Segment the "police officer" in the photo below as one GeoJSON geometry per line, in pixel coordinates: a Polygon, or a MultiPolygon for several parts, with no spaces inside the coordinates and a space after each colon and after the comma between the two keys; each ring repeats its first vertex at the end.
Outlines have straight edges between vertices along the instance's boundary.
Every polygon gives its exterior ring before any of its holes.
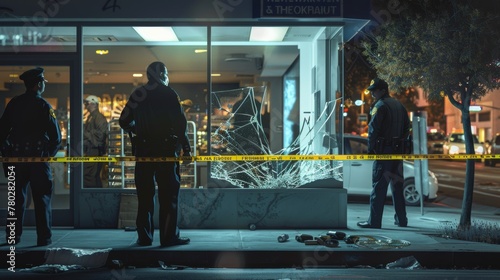
{"type": "MultiPolygon", "coordinates": [[[[410,132],[410,122],[407,111],[400,102],[389,95],[388,85],[383,79],[375,78],[367,89],[374,99],[374,104],[370,112],[371,118],[369,123],[368,142],[368,154],[402,154],[405,150],[405,142],[410,132]]],[[[358,222],[357,225],[363,228],[381,228],[384,205],[385,200],[389,183],[390,183],[395,211],[395,225],[406,228],[407,224],[406,207],[403,192],[403,160],[376,160],[373,165],[372,181],[373,186],[370,198],[370,215],[368,221],[358,222]]]]}
{"type": "MultiPolygon", "coordinates": [[[[0,143],[5,143],[2,152],[3,156],[22,157],[42,157],[55,156],[61,144],[61,134],[54,110],[48,102],[41,97],[45,87],[44,68],[36,68],[26,71],[19,78],[24,81],[26,92],[13,98],[8,104],[0,120],[0,143]]],[[[15,203],[13,215],[8,218],[15,218],[15,237],[10,235],[11,229],[7,228],[7,244],[19,243],[21,239],[28,184],[30,185],[35,209],[35,215],[37,238],[37,246],[43,246],[51,244],[51,227],[52,219],[51,200],[53,188],[52,173],[49,163],[45,162],[33,162],[29,163],[14,163],[7,168],[15,178],[15,203]]],[[[9,219],[8,225],[13,221],[9,219]]]]}
{"type": "MultiPolygon", "coordinates": [[[[83,129],[84,141],[84,156],[102,156],[106,153],[108,130],[108,123],[105,117],[99,110],[99,101],[97,97],[93,95],[89,95],[84,101],[85,108],[89,113],[83,129]]],[[[84,163],[84,187],[89,188],[102,188],[101,171],[103,163],[99,162],[95,162],[91,163],[84,163]]]]}
{"type": "MultiPolygon", "coordinates": [[[[186,130],[187,122],[177,93],[169,85],[168,72],[166,66],[161,62],[152,62],[147,69],[148,83],[134,90],[120,116],[119,123],[124,130],[134,135],[135,149],[135,157],[172,157],[177,156],[178,144],[182,147],[183,155],[189,157],[191,150],[186,130]]],[[[141,246],[151,245],[153,241],[154,225],[153,219],[155,199],[155,180],[158,186],[160,234],[160,246],[180,245],[189,243],[190,239],[181,237],[177,224],[178,204],[178,198],[180,186],[180,179],[176,171],[178,162],[137,162],[135,166],[135,181],[138,200],[138,211],[136,221],[138,236],[137,244],[141,246]]]]}

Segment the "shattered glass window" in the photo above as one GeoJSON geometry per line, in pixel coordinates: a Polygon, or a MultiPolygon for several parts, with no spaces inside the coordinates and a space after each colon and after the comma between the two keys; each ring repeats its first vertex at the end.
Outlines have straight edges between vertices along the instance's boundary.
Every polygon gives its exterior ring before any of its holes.
{"type": "MultiPolygon", "coordinates": [[[[266,87],[248,87],[231,90],[212,92],[212,104],[211,155],[273,155],[277,156],[295,154],[306,155],[337,154],[337,139],[324,131],[336,114],[336,101],[327,103],[318,118],[308,117],[302,121],[301,129],[298,136],[292,141],[290,145],[276,152],[271,152],[269,142],[270,123],[268,117],[270,113],[262,109],[262,101],[266,99],[266,87]]],[[[342,161],[304,160],[300,161],[215,161],[211,162],[211,178],[225,181],[236,187],[260,189],[296,188],[317,180],[333,178],[342,182],[342,161]]]]}

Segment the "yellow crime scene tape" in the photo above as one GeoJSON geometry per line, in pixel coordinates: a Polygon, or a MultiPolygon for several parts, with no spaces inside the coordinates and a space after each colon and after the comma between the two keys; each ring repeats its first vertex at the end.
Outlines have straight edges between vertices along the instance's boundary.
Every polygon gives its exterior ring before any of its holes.
{"type": "Polygon", "coordinates": [[[79,157],[0,157],[0,162],[5,163],[34,162],[49,162],[53,163],[58,162],[66,163],[105,162],[168,162],[181,161],[185,160],[202,162],[221,161],[311,161],[324,160],[328,161],[373,160],[425,160],[423,159],[434,160],[438,159],[445,160],[489,159],[500,159],[500,154],[492,155],[466,154],[454,155],[432,154],[381,154],[377,155],[359,154],[350,155],[226,155],[204,156],[180,157],[145,157],[123,156],[79,157]]]}

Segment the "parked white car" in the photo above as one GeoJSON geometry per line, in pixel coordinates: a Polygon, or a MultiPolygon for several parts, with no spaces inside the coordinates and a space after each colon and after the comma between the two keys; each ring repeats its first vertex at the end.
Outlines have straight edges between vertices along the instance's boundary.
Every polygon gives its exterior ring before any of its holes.
{"type": "MultiPolygon", "coordinates": [[[[372,190],[372,172],[373,160],[350,160],[344,161],[343,170],[343,174],[344,186],[347,190],[348,195],[370,195],[372,190]]],[[[420,204],[420,197],[419,190],[415,184],[414,171],[414,167],[413,162],[408,161],[404,161],[404,194],[406,205],[416,206],[420,204]]],[[[345,154],[367,154],[368,150],[368,142],[367,138],[346,134],[344,137],[344,142],[345,154]]],[[[438,182],[434,172],[428,171],[428,184],[423,186],[424,201],[432,201],[437,198],[438,182]]],[[[391,189],[389,185],[387,197],[391,196],[391,189]]]]}
{"type": "MultiPolygon", "coordinates": [[[[443,147],[443,154],[448,155],[462,154],[466,154],[465,142],[465,138],[463,133],[451,133],[444,142],[443,147]]],[[[480,143],[476,135],[473,135],[473,138],[475,154],[484,154],[484,147],[482,143],[480,143]]]]}

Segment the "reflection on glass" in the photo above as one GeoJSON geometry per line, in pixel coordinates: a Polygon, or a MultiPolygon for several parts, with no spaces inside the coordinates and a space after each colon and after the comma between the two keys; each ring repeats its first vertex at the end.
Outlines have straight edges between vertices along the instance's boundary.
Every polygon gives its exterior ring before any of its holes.
{"type": "MultiPolygon", "coordinates": [[[[284,79],[283,118],[283,127],[284,147],[288,147],[292,144],[293,140],[297,137],[299,128],[299,104],[298,100],[299,96],[299,63],[294,63],[290,70],[284,75],[284,79]]],[[[296,151],[290,150],[290,153],[296,153],[296,151]]]]}
{"type": "Polygon", "coordinates": [[[26,24],[22,26],[8,26],[0,27],[0,52],[72,52],[76,51],[76,27],[56,27],[38,26],[26,24]]]}

